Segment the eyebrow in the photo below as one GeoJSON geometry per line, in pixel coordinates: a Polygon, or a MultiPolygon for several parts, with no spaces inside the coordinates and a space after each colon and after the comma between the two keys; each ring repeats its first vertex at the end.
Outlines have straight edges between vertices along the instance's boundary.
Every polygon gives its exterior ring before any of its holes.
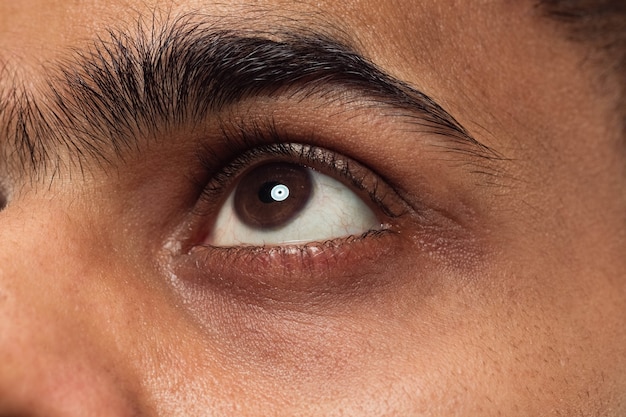
{"type": "Polygon", "coordinates": [[[308,31],[289,30],[270,33],[239,30],[217,30],[210,26],[180,18],[172,23],[146,29],[137,24],[136,33],[109,30],[107,38],[99,38],[86,50],[76,50],[70,59],[61,62],[37,97],[31,90],[14,87],[0,104],[0,127],[13,144],[20,164],[25,171],[40,172],[61,160],[60,151],[65,150],[82,170],[92,159],[101,165],[123,157],[124,153],[139,149],[142,138],[153,137],[187,123],[196,123],[232,105],[260,96],[276,96],[292,90],[308,93],[323,91],[344,91],[386,106],[404,111],[421,131],[444,137],[450,149],[486,157],[494,152],[477,141],[447,112],[426,94],[387,74],[346,44],[328,36],[308,31]]]}

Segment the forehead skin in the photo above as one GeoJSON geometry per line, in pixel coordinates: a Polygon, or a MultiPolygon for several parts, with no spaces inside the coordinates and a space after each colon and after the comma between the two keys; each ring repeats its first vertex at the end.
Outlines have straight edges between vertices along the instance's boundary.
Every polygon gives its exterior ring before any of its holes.
{"type": "MultiPolygon", "coordinates": [[[[583,45],[571,43],[527,1],[378,1],[136,2],[135,1],[0,1],[0,62],[5,66],[0,91],[8,91],[17,82],[38,97],[55,63],[63,62],[112,28],[132,31],[139,16],[148,21],[194,13],[220,28],[267,30],[277,26],[312,28],[344,39],[388,74],[431,96],[483,144],[497,151],[501,160],[491,181],[463,174],[463,160],[432,153],[442,167],[423,159],[424,175],[413,150],[402,150],[384,140],[365,140],[359,153],[401,168],[411,180],[443,189],[433,194],[464,201],[453,205],[459,218],[472,218],[468,259],[418,274],[409,258],[383,272],[397,283],[322,310],[291,303],[288,308],[204,299],[220,308],[186,302],[147,254],[163,232],[160,204],[150,204],[153,186],[165,197],[175,181],[150,169],[157,164],[166,173],[175,173],[181,160],[158,147],[149,151],[145,165],[139,158],[112,175],[94,174],[91,184],[64,175],[60,181],[10,183],[12,201],[0,215],[0,358],[0,414],[45,416],[304,415],[494,416],[499,415],[625,415],[626,411],[626,178],[614,80],[594,65],[593,54],[583,45]]],[[[8,149],[12,137],[0,137],[8,149]]]]}

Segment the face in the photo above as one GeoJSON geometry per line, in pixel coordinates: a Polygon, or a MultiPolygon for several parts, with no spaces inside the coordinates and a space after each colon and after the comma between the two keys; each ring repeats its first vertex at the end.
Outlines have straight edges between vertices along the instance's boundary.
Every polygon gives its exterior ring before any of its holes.
{"type": "Polygon", "coordinates": [[[590,46],[572,42],[530,2],[490,1],[476,8],[474,2],[281,1],[38,1],[0,2],[0,97],[1,193],[6,203],[0,216],[0,414],[7,416],[202,416],[346,415],[365,416],[625,415],[626,411],[626,180],[616,81],[600,67],[590,46]]]}

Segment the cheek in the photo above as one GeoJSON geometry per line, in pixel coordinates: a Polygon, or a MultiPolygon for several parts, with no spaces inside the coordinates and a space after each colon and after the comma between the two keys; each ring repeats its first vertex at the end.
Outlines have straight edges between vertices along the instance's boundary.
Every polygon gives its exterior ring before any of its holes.
{"type": "Polygon", "coordinates": [[[327,416],[339,409],[355,415],[452,415],[462,409],[468,416],[493,413],[540,415],[547,410],[561,410],[565,413],[596,406],[583,398],[586,390],[594,390],[595,398],[605,399],[618,382],[610,369],[624,369],[624,364],[606,363],[605,357],[623,357],[623,353],[612,351],[614,328],[606,319],[604,329],[598,323],[598,317],[616,315],[608,306],[584,313],[563,303],[553,303],[553,291],[537,292],[539,283],[501,283],[510,275],[497,270],[481,276],[463,276],[460,272],[428,270],[417,274],[411,264],[387,268],[388,281],[405,284],[374,289],[347,302],[325,303],[304,310],[300,304],[256,305],[217,293],[205,294],[205,308],[195,312],[173,291],[163,274],[146,259],[119,253],[123,244],[100,234],[84,234],[88,228],[58,222],[59,213],[42,213],[29,223],[6,224],[0,247],[14,248],[1,254],[0,311],[0,354],[10,361],[0,372],[0,405],[10,394],[11,402],[41,400],[63,411],[71,405],[60,400],[65,397],[100,410],[104,401],[118,415],[132,415],[137,409],[162,415],[201,414],[210,409],[228,416],[235,406],[249,414],[286,414],[307,411],[327,416]],[[502,285],[512,290],[503,296],[502,285]],[[15,391],[20,384],[30,389],[15,391]]]}
{"type": "Polygon", "coordinates": [[[79,410],[87,415],[98,415],[103,408],[119,416],[131,416],[141,400],[136,394],[136,381],[128,377],[128,362],[120,353],[120,338],[129,331],[113,313],[117,310],[114,289],[100,272],[93,256],[82,256],[88,242],[67,231],[63,214],[59,212],[30,209],[26,217],[18,202],[2,213],[2,233],[0,237],[0,315],[0,356],[3,364],[0,368],[0,415],[4,412],[33,415],[74,415],[79,410]]]}

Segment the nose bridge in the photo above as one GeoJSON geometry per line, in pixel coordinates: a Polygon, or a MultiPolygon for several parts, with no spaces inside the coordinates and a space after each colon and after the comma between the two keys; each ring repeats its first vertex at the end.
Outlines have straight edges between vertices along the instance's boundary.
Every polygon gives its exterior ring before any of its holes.
{"type": "Polygon", "coordinates": [[[140,414],[134,408],[112,364],[111,355],[98,341],[97,333],[89,323],[93,322],[85,306],[85,294],[69,291],[63,284],[67,271],[56,266],[49,268],[14,256],[27,248],[16,248],[5,250],[12,242],[0,233],[0,416],[48,417],[65,416],[134,416],[140,414]]]}

